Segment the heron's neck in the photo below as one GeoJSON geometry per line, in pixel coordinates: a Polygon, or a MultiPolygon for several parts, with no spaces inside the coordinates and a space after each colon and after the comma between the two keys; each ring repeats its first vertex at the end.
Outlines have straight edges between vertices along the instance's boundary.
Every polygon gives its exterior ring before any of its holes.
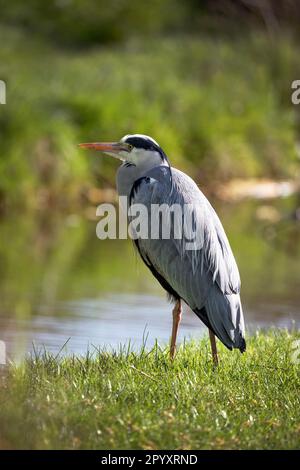
{"type": "Polygon", "coordinates": [[[116,182],[117,184],[117,188],[119,195],[125,195],[129,196],[132,187],[135,181],[140,178],[146,175],[152,169],[160,166],[164,166],[168,164],[167,161],[162,160],[161,163],[148,161],[144,161],[139,163],[139,165],[135,165],[125,162],[119,167],[117,174],[116,182]]]}
{"type": "Polygon", "coordinates": [[[139,178],[140,177],[141,177],[150,170],[159,166],[163,166],[168,164],[167,161],[163,160],[162,159],[158,161],[158,160],[147,159],[147,160],[140,161],[136,167],[136,172],[139,178]]]}

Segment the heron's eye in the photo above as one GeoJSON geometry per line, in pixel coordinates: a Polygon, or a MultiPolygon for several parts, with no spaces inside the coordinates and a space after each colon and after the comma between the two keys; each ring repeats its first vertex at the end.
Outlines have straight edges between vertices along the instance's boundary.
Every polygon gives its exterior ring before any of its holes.
{"type": "Polygon", "coordinates": [[[127,144],[128,150],[129,152],[133,150],[134,146],[130,144],[127,144]]]}

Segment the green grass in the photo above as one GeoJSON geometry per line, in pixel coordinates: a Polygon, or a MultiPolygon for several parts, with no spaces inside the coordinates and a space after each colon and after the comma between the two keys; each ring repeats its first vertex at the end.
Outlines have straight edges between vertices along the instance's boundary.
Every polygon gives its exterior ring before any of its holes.
{"type": "Polygon", "coordinates": [[[244,449],[298,448],[300,443],[300,405],[299,401],[300,369],[291,359],[292,342],[296,337],[296,333],[274,331],[263,334],[257,334],[248,341],[248,352],[242,356],[237,350],[232,353],[220,347],[221,364],[217,369],[213,369],[207,339],[182,345],[174,362],[170,362],[167,349],[155,347],[150,353],[143,349],[138,354],[122,349],[117,353],[99,352],[83,357],[56,358],[48,354],[29,359],[17,366],[9,366],[7,374],[2,378],[0,390],[1,407],[0,412],[0,442],[4,447],[23,448],[64,448],[123,449],[134,448],[157,449],[165,448],[244,449]]]}

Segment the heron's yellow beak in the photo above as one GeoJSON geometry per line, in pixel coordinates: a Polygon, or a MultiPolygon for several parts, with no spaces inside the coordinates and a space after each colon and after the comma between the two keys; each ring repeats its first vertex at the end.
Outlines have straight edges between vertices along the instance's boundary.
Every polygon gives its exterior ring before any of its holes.
{"type": "Polygon", "coordinates": [[[120,143],[114,142],[96,142],[94,143],[82,143],[78,144],[80,148],[92,149],[103,152],[106,152],[117,153],[123,150],[128,150],[125,145],[120,143]]]}

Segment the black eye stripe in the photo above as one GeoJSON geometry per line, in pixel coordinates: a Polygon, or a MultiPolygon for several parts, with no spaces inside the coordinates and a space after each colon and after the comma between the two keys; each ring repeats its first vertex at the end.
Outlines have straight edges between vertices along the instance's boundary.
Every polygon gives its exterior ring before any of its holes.
{"type": "Polygon", "coordinates": [[[157,145],[150,140],[145,138],[135,137],[130,137],[126,139],[126,143],[128,143],[132,145],[136,148],[141,148],[147,150],[155,150],[159,151],[160,149],[157,145]]]}
{"type": "Polygon", "coordinates": [[[160,146],[151,140],[146,137],[130,136],[123,142],[129,144],[136,148],[140,148],[141,149],[154,151],[158,152],[160,156],[162,161],[164,161],[168,162],[168,160],[166,155],[160,146]]]}

